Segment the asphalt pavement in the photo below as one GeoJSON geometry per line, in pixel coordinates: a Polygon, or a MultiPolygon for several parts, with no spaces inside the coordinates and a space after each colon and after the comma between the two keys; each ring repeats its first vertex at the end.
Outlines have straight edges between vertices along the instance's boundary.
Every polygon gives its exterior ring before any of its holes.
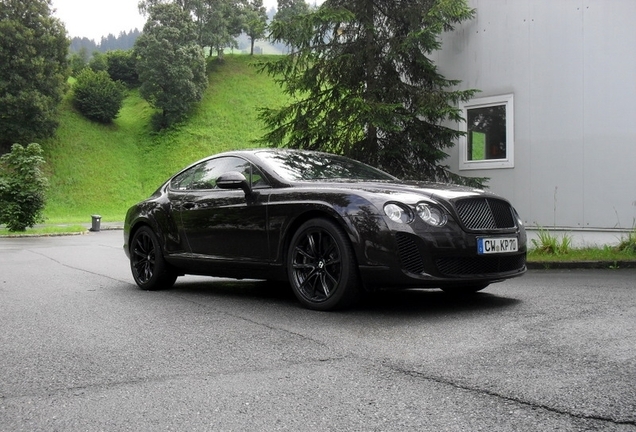
{"type": "Polygon", "coordinates": [[[181,277],[173,289],[159,292],[143,292],[134,285],[122,247],[122,231],[105,230],[72,237],[0,238],[0,431],[156,430],[195,431],[291,430],[370,431],[636,431],[636,270],[532,270],[522,277],[494,285],[467,300],[450,297],[439,291],[421,290],[377,293],[352,310],[325,314],[302,309],[288,290],[260,282],[197,277],[181,277]]]}

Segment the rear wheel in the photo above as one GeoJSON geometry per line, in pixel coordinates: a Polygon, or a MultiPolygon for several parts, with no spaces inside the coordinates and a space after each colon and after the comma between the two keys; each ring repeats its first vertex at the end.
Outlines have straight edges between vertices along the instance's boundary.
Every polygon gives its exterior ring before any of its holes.
{"type": "Polygon", "coordinates": [[[155,233],[148,226],[144,226],[135,232],[131,242],[130,258],[130,262],[132,274],[135,281],[139,287],[145,290],[156,290],[170,288],[175,282],[177,277],[176,273],[165,260],[162,253],[159,241],[155,233]]]}
{"type": "Polygon", "coordinates": [[[468,283],[461,285],[456,285],[444,287],[440,288],[446,293],[454,295],[469,295],[475,293],[484,289],[490,285],[489,283],[468,283]]]}
{"type": "Polygon", "coordinates": [[[300,302],[309,309],[325,311],[342,308],[350,305],[358,297],[359,291],[358,275],[356,262],[350,241],[340,227],[330,220],[319,218],[308,221],[301,226],[292,238],[287,258],[288,277],[294,293],[300,302]]]}

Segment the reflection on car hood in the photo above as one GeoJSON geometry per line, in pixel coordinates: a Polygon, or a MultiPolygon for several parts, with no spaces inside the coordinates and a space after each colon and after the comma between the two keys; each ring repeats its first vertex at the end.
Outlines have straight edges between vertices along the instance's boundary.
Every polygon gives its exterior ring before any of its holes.
{"type": "Polygon", "coordinates": [[[416,194],[432,198],[436,197],[448,200],[464,197],[483,195],[490,195],[490,193],[480,189],[457,185],[441,183],[417,182],[367,182],[353,181],[335,180],[333,181],[313,181],[299,182],[295,183],[295,187],[306,187],[332,189],[342,188],[351,191],[357,190],[369,193],[376,193],[390,195],[416,194]]]}

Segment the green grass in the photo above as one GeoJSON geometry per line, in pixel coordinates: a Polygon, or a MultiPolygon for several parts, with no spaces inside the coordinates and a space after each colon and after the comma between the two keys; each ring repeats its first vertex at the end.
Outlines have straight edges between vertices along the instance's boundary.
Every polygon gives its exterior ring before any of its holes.
{"type": "Polygon", "coordinates": [[[252,63],[264,56],[226,55],[224,63],[218,64],[213,60],[210,66],[210,82],[204,98],[194,109],[187,121],[157,134],[150,129],[150,120],[154,110],[141,98],[136,90],[130,91],[117,119],[110,125],[101,125],[87,120],[74,110],[68,97],[61,106],[60,126],[55,137],[42,143],[47,163],[46,170],[51,185],[44,214],[48,224],[88,222],[92,213],[101,215],[103,221],[121,221],[130,205],[148,196],[167,178],[183,167],[205,156],[228,150],[254,147],[252,140],[264,134],[263,125],[257,120],[257,108],[264,106],[280,106],[286,99],[281,90],[269,76],[258,74],[252,63]]]}
{"type": "Polygon", "coordinates": [[[622,238],[617,246],[611,246],[576,248],[572,247],[572,238],[568,235],[563,235],[560,237],[553,235],[547,230],[543,229],[539,229],[537,237],[531,241],[531,247],[528,253],[528,261],[540,263],[555,262],[606,262],[615,263],[621,261],[632,261],[636,260],[636,228],[622,238]]]}
{"type": "Polygon", "coordinates": [[[592,247],[576,249],[570,249],[567,253],[555,254],[545,253],[535,249],[531,249],[528,254],[528,261],[541,263],[544,262],[569,262],[602,261],[606,262],[625,261],[631,261],[636,260],[636,253],[628,251],[621,251],[614,247],[608,246],[602,247],[592,247]]]}

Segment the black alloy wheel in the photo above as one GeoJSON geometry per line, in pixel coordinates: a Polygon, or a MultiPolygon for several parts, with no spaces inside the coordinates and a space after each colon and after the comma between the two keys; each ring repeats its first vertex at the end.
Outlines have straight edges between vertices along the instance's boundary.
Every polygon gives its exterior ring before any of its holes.
{"type": "Polygon", "coordinates": [[[316,310],[330,310],[342,308],[350,305],[356,298],[359,292],[357,267],[353,251],[349,240],[341,228],[333,222],[326,219],[318,218],[307,221],[299,228],[292,239],[288,255],[287,269],[290,283],[296,296],[305,307],[316,310]]]}
{"type": "Polygon", "coordinates": [[[131,242],[130,264],[133,277],[138,286],[145,290],[156,290],[168,288],[172,286],[176,280],[177,275],[166,262],[163,256],[157,236],[154,233],[148,226],[144,226],[135,232],[131,242]]]}

